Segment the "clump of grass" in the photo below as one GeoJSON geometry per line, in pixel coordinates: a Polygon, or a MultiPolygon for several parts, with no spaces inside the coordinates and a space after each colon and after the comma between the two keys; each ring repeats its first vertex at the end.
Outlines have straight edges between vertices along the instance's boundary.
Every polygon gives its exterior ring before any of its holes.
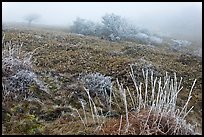
{"type": "Polygon", "coordinates": [[[178,83],[176,73],[174,73],[174,78],[171,78],[167,72],[163,79],[161,78],[153,78],[153,71],[151,71],[150,76],[150,81],[149,78],[149,72],[147,69],[146,71],[142,70],[144,79],[144,83],[137,83],[135,75],[131,65],[131,70],[130,75],[134,83],[136,91],[131,94],[128,88],[124,88],[122,84],[117,81],[117,84],[119,88],[120,96],[124,101],[126,115],[126,119],[120,119],[108,121],[102,129],[100,134],[130,134],[153,135],[191,135],[195,134],[195,127],[190,124],[187,124],[185,118],[191,110],[192,110],[193,106],[188,109],[188,104],[191,98],[192,90],[196,82],[196,78],[194,81],[189,93],[188,99],[182,109],[178,108],[176,104],[177,100],[178,93],[184,88],[181,86],[182,80],[182,76],[178,83]],[[132,101],[132,106],[133,104],[135,109],[136,107],[136,111],[130,111],[127,109],[128,107],[126,91],[129,91],[130,97],[132,101]],[[149,90],[151,91],[150,95],[148,94],[149,90]],[[148,87],[150,84],[151,88],[148,87]]]}

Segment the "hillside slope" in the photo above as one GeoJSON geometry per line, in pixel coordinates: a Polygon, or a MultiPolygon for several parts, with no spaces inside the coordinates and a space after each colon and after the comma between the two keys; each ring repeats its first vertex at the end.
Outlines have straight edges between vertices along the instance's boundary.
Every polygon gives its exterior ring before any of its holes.
{"type": "MultiPolygon", "coordinates": [[[[95,129],[91,120],[91,115],[86,115],[90,122],[85,131],[83,131],[83,125],[79,122],[80,120],[77,115],[83,113],[80,102],[78,100],[80,96],[84,97],[86,94],[78,81],[79,76],[91,73],[100,73],[106,76],[110,76],[113,83],[113,88],[117,87],[116,82],[116,78],[125,86],[129,87],[130,91],[134,91],[134,84],[131,79],[129,72],[130,72],[130,65],[133,65],[137,74],[138,81],[143,81],[142,73],[141,69],[150,69],[154,71],[155,76],[161,77],[167,73],[172,77],[176,71],[177,77],[183,77],[182,90],[178,95],[177,106],[184,106],[188,97],[188,94],[194,80],[197,79],[189,106],[194,106],[193,111],[188,114],[187,121],[193,124],[198,123],[199,130],[202,125],[202,59],[198,57],[178,52],[174,52],[164,47],[157,47],[153,45],[144,45],[133,42],[124,41],[116,42],[112,42],[100,39],[100,38],[73,34],[57,31],[52,31],[40,29],[25,29],[21,28],[9,29],[9,28],[3,31],[5,35],[5,42],[10,40],[14,43],[24,42],[21,51],[26,53],[38,48],[34,54],[32,61],[34,70],[46,84],[50,91],[50,96],[40,94],[39,98],[41,99],[40,103],[25,101],[6,101],[2,103],[3,107],[7,108],[10,114],[6,119],[3,125],[3,134],[92,134],[95,129]],[[68,104],[80,111],[77,113],[67,106],[68,104]],[[30,128],[26,127],[26,125],[30,122],[30,128]],[[13,124],[19,121],[19,125],[13,124]],[[20,125],[20,122],[25,125],[20,125]]],[[[115,115],[120,115],[118,107],[115,111],[115,115]]],[[[98,105],[105,111],[107,111],[103,105],[98,105]]],[[[37,89],[33,88],[33,89],[36,93],[37,89]]]]}

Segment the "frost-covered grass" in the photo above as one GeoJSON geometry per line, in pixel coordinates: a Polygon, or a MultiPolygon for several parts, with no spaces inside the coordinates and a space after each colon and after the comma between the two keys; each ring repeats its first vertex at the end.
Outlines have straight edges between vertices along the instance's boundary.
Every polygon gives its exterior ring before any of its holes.
{"type": "Polygon", "coordinates": [[[90,73],[92,74],[88,74],[84,76],[82,76],[78,78],[84,86],[87,90],[88,89],[92,96],[96,95],[99,96],[104,96],[104,97],[108,95],[109,96],[110,96],[110,92],[112,85],[111,81],[111,77],[102,75],[103,74],[97,73],[90,73]]]}
{"type": "MultiPolygon", "coordinates": [[[[123,98],[126,111],[126,123],[124,127],[125,128],[121,134],[138,134],[138,132],[133,133],[132,128],[134,128],[134,122],[139,122],[140,126],[135,128],[139,128],[139,134],[154,134],[175,135],[182,134],[180,135],[187,134],[195,134],[194,127],[190,124],[186,122],[185,118],[194,106],[188,108],[188,104],[191,98],[192,98],[192,94],[193,88],[197,80],[195,79],[189,92],[189,95],[184,106],[178,109],[177,102],[177,97],[180,91],[181,92],[183,87],[181,86],[182,80],[182,76],[178,82],[177,77],[175,72],[173,79],[166,73],[163,79],[161,78],[154,78],[154,72],[146,70],[146,71],[142,70],[143,72],[144,82],[137,85],[136,76],[133,72],[132,65],[131,68],[131,72],[130,74],[135,86],[135,90],[130,97],[132,101],[133,105],[136,110],[135,114],[127,109],[127,102],[126,95],[129,88],[124,88],[122,84],[117,81],[120,93],[122,99],[123,98]],[[129,117],[129,113],[134,116],[135,115],[134,119],[129,117]],[[151,88],[147,87],[151,85],[151,88]],[[138,117],[141,116],[141,119],[138,117]]],[[[120,124],[121,126],[121,121],[120,124]]]]}

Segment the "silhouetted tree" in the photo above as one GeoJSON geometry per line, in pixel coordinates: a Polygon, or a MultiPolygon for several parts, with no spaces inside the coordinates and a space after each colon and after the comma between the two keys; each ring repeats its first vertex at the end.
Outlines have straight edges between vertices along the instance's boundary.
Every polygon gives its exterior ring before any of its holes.
{"type": "Polygon", "coordinates": [[[38,14],[30,14],[26,16],[25,15],[25,19],[28,23],[28,26],[31,26],[31,23],[36,20],[40,18],[40,15],[38,14]]]}

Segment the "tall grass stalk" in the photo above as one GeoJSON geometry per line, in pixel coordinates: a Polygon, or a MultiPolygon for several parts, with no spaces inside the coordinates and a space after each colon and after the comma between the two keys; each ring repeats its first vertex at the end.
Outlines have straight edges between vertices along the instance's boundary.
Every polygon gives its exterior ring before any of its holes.
{"type": "Polygon", "coordinates": [[[85,110],[85,106],[84,105],[83,100],[79,100],[83,109],[84,117],[85,124],[87,125],[87,118],[85,110]]]}
{"type": "Polygon", "coordinates": [[[153,101],[152,105],[149,111],[148,116],[144,125],[144,131],[147,126],[147,123],[149,119],[151,113],[154,106],[154,102],[156,101],[153,101]]]}
{"type": "Polygon", "coordinates": [[[144,109],[146,107],[147,101],[148,96],[147,95],[148,81],[148,70],[146,70],[146,75],[145,73],[143,69],[142,68],[144,78],[145,80],[145,91],[144,104],[144,109]]]}
{"type": "Polygon", "coordinates": [[[135,101],[134,101],[132,96],[128,87],[126,87],[127,90],[132,102],[132,107],[135,108],[135,101]]]}
{"type": "MultiPolygon", "coordinates": [[[[189,102],[192,97],[191,95],[193,90],[192,90],[197,80],[195,79],[192,86],[190,91],[189,94],[188,98],[186,102],[179,115],[180,117],[182,113],[187,106],[189,102]]],[[[184,115],[185,117],[185,114],[184,115]]]]}
{"type": "Polygon", "coordinates": [[[121,108],[117,99],[114,91],[112,91],[113,95],[113,97],[112,104],[114,104],[119,108],[117,109],[121,109],[121,108]],[[114,99],[115,101],[114,103],[113,101],[114,99]]]}
{"type": "Polygon", "coordinates": [[[79,117],[82,122],[82,123],[86,129],[86,125],[79,112],[78,109],[74,108],[73,107],[69,105],[68,108],[69,108],[74,111],[76,111],[79,117]]]}
{"type": "Polygon", "coordinates": [[[120,123],[118,131],[119,136],[121,132],[122,120],[122,114],[120,118],[120,123]]]}
{"type": "Polygon", "coordinates": [[[110,93],[109,106],[109,112],[111,112],[111,108],[112,98],[112,85],[111,83],[110,93]]]}
{"type": "Polygon", "coordinates": [[[92,116],[94,123],[96,123],[94,116],[93,109],[91,101],[91,96],[90,98],[89,90],[84,87],[85,90],[88,96],[89,102],[90,107],[92,116]]]}
{"type": "Polygon", "coordinates": [[[125,109],[126,115],[126,132],[128,130],[129,124],[128,113],[127,100],[126,95],[126,91],[123,87],[123,85],[119,83],[118,79],[117,78],[117,82],[119,89],[120,92],[123,100],[124,102],[125,109]]]}
{"type": "MultiPolygon", "coordinates": [[[[131,72],[129,72],[134,84],[136,91],[137,98],[136,96],[137,99],[139,98],[139,91],[138,87],[135,76],[133,70],[132,65],[130,65],[130,68],[131,72]]],[[[137,102],[138,103],[139,100],[137,100],[137,102]]]]}

